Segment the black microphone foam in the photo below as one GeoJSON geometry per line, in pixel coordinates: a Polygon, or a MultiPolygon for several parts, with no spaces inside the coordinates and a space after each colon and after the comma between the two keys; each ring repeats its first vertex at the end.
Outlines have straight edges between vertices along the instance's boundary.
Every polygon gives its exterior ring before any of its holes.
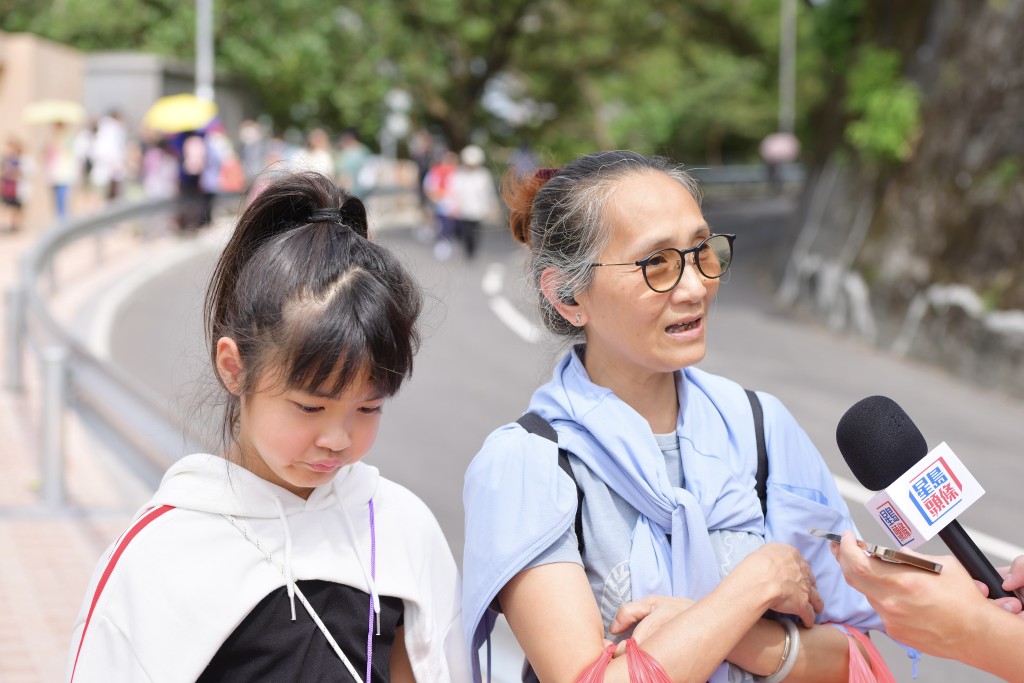
{"type": "Polygon", "coordinates": [[[852,473],[865,488],[874,491],[881,491],[891,484],[928,453],[927,443],[920,431],[903,409],[893,400],[884,396],[870,396],[858,402],[848,409],[837,425],[836,439],[839,448],[852,473]]]}

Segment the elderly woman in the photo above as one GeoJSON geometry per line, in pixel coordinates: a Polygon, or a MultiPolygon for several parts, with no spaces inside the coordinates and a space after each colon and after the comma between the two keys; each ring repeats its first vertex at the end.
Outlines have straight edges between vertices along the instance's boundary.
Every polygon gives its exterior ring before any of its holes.
{"type": "MultiPolygon", "coordinates": [[[[527,418],[492,432],[467,472],[463,621],[473,653],[485,642],[499,612],[503,612],[529,660],[523,679],[557,683],[573,681],[600,655],[605,644],[629,633],[663,666],[672,681],[814,681],[846,681],[849,677],[849,640],[831,621],[864,631],[881,625],[865,598],[847,586],[825,543],[806,534],[810,526],[838,530],[854,528],[849,514],[816,448],[780,402],[769,394],[750,395],[736,383],[694,368],[705,355],[712,303],[732,259],[734,236],[715,233],[701,214],[699,189],[690,176],[667,160],[624,151],[584,155],[560,169],[543,169],[528,177],[508,176],[503,189],[515,238],[529,247],[530,273],[547,329],[574,342],[554,371],[552,379],[534,393],[527,418]]],[[[611,661],[604,680],[628,681],[626,657],[611,661]]]]}

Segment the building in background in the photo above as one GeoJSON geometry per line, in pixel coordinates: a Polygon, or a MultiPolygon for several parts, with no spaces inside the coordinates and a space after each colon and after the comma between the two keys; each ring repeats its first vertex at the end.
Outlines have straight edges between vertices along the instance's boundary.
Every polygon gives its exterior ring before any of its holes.
{"type": "MultiPolygon", "coordinates": [[[[26,121],[23,114],[30,104],[44,100],[77,102],[83,105],[85,114],[82,121],[72,124],[80,128],[115,110],[120,113],[128,139],[137,143],[141,138],[140,123],[145,112],[159,97],[194,91],[194,70],[191,64],[142,53],[128,52],[86,53],[32,34],[0,32],[0,141],[13,135],[24,142],[26,153],[36,160],[29,183],[32,188],[25,201],[24,224],[27,230],[41,230],[54,220],[54,205],[42,161],[44,150],[51,135],[51,126],[26,121]]],[[[233,136],[244,119],[259,116],[259,105],[240,82],[228,76],[218,75],[215,89],[220,121],[233,136]]]]}

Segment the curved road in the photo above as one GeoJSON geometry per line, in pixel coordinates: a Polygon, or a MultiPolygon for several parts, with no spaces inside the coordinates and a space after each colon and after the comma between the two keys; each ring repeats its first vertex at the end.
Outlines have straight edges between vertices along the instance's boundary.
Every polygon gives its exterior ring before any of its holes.
{"type": "MultiPolygon", "coordinates": [[[[802,424],[836,475],[865,539],[883,543],[882,531],[867,517],[860,502],[863,496],[835,446],[835,426],[846,409],[865,396],[882,393],[895,399],[917,423],[931,447],[944,440],[962,457],[988,493],[959,519],[966,527],[988,535],[984,548],[995,564],[1003,564],[1024,539],[1019,527],[1020,505],[1016,488],[1024,473],[1024,458],[1017,457],[1024,440],[1024,401],[969,385],[938,369],[889,355],[775,306],[768,271],[779,262],[775,250],[791,206],[768,200],[738,204],[707,204],[706,211],[713,229],[738,233],[735,269],[720,292],[710,320],[709,353],[701,367],[779,396],[802,424]]],[[[428,292],[422,345],[412,379],[386,410],[378,441],[368,460],[386,475],[416,491],[437,515],[458,558],[463,542],[461,493],[462,473],[487,433],[521,414],[534,387],[546,380],[562,349],[558,341],[537,331],[530,295],[523,280],[522,253],[501,230],[486,233],[476,261],[434,261],[430,248],[407,231],[385,231],[382,238],[402,254],[428,292]]],[[[215,253],[192,246],[187,257],[154,256],[151,277],[123,299],[112,321],[108,342],[112,359],[167,398],[176,410],[192,410],[203,402],[206,370],[199,314],[203,290],[215,253]]],[[[926,656],[918,681],[972,682],[995,680],[958,664],[926,656]]],[[[899,681],[912,682],[910,665],[901,648],[881,637],[880,647],[899,681]]],[[[923,550],[944,555],[945,547],[933,540],[923,550]]]]}

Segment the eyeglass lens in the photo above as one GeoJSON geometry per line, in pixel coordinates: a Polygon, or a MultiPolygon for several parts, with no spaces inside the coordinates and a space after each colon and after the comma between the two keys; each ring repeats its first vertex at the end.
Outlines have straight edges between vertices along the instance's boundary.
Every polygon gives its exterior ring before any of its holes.
{"type": "MultiPolygon", "coordinates": [[[[673,288],[681,278],[683,266],[683,252],[675,249],[664,249],[653,254],[645,260],[644,275],[649,286],[655,291],[664,292],[673,288]]],[[[724,235],[716,235],[707,239],[693,251],[688,250],[684,253],[693,254],[694,263],[704,277],[712,279],[721,277],[731,264],[732,248],[729,238],[724,235]]]]}

